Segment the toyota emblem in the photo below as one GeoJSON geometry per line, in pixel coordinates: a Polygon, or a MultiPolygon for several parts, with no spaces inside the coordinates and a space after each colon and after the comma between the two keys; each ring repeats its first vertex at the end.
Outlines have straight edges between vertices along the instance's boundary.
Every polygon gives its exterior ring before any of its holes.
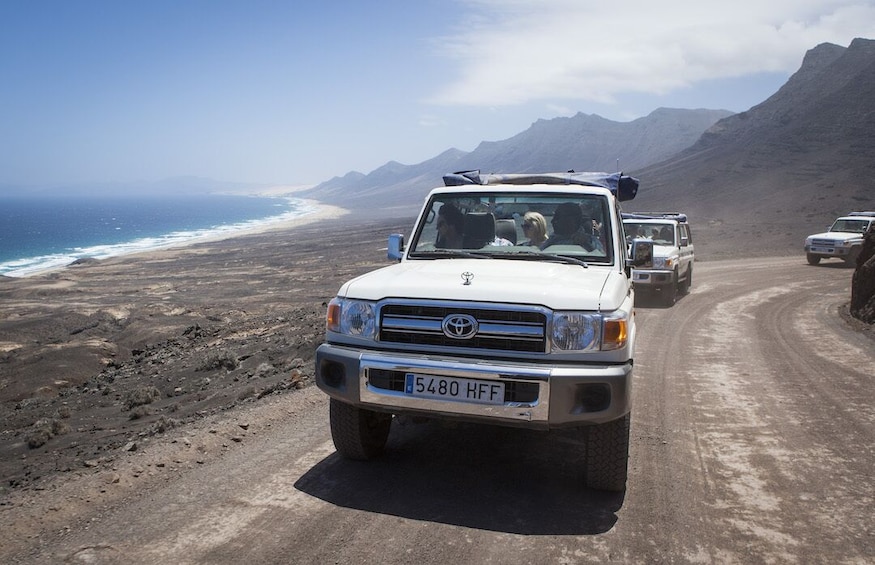
{"type": "Polygon", "coordinates": [[[443,332],[447,337],[455,339],[469,339],[477,333],[479,327],[476,319],[470,315],[464,314],[452,314],[445,317],[442,322],[442,328],[443,332]]]}
{"type": "Polygon", "coordinates": [[[464,280],[463,285],[469,285],[471,284],[471,280],[474,278],[474,274],[468,271],[464,271],[466,272],[461,273],[461,278],[464,280]]]}

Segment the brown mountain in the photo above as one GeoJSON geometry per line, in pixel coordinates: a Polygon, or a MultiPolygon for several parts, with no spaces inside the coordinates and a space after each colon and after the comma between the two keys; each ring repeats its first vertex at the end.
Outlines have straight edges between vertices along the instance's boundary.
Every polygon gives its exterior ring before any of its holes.
{"type": "Polygon", "coordinates": [[[405,165],[392,161],[366,175],[356,172],[332,179],[298,195],[378,214],[415,213],[429,190],[440,184],[443,175],[456,170],[477,169],[487,172],[534,172],[574,170],[616,170],[618,163],[625,169],[641,168],[668,158],[693,144],[706,129],[732,113],[724,110],[685,110],[660,108],[645,117],[629,122],[614,122],[595,115],[578,114],[572,117],[538,121],[525,131],[511,138],[495,142],[482,142],[472,153],[451,149],[434,158],[415,165],[405,165]]]}
{"type": "Polygon", "coordinates": [[[745,112],[722,119],[704,133],[694,145],[662,163],[633,171],[642,181],[639,196],[625,207],[630,210],[680,210],[688,213],[698,235],[697,248],[705,256],[783,253],[787,251],[801,252],[805,235],[824,230],[836,216],[855,210],[875,210],[875,40],[855,39],[848,48],[824,43],[808,51],[799,70],[769,99],[745,112]]]}

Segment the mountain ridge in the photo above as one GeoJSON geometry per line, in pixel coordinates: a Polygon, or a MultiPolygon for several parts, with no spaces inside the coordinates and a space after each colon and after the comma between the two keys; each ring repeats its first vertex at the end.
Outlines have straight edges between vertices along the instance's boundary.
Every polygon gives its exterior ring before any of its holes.
{"type": "Polygon", "coordinates": [[[684,211],[689,215],[704,257],[758,255],[801,252],[804,237],[829,225],[836,216],[855,210],[875,208],[875,64],[875,41],[856,37],[847,48],[824,42],[807,51],[798,70],[771,97],[743,112],[659,108],[647,116],[628,122],[613,122],[599,116],[580,113],[570,117],[537,120],[526,130],[505,140],[481,142],[470,154],[453,148],[417,165],[404,165],[392,161],[370,173],[336,177],[302,194],[374,216],[415,214],[429,188],[439,185],[442,175],[456,170],[478,169],[484,172],[540,172],[574,170],[621,170],[642,180],[638,198],[623,205],[628,211],[684,211]]]}
{"type": "Polygon", "coordinates": [[[614,170],[619,162],[624,168],[639,167],[667,158],[694,142],[704,130],[721,118],[730,115],[730,111],[701,109],[693,110],[659,108],[647,116],[628,122],[615,122],[594,114],[579,113],[574,116],[538,120],[521,133],[504,140],[481,142],[471,153],[451,148],[433,158],[414,165],[405,165],[391,161],[367,174],[349,174],[322,183],[299,195],[376,214],[394,214],[402,210],[417,210],[428,190],[440,184],[443,174],[458,170],[478,169],[487,172],[539,172],[559,170],[614,170]]]}

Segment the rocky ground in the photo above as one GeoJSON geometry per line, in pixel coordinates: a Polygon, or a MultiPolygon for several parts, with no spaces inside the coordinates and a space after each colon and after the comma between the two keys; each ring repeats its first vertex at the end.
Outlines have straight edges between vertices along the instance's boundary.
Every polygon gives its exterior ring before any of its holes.
{"type": "Polygon", "coordinates": [[[326,303],[346,279],[385,264],[386,234],[408,228],[410,219],[401,224],[357,222],[353,227],[341,217],[283,231],[252,235],[179,249],[99,261],[87,261],[53,273],[18,279],[0,277],[0,506],[7,490],[40,489],[41,480],[55,474],[108,465],[123,452],[135,451],[169,429],[186,425],[213,414],[306,386],[312,382],[314,351],[323,338],[326,303]]]}

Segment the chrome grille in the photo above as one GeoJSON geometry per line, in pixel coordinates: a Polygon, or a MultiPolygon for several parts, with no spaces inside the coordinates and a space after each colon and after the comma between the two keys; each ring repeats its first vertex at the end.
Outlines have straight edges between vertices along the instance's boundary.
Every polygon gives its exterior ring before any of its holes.
{"type": "Polygon", "coordinates": [[[380,313],[380,327],[379,340],[387,343],[490,350],[506,350],[522,352],[546,352],[546,316],[542,311],[531,309],[501,309],[466,305],[396,304],[392,303],[382,306],[380,313]],[[476,319],[479,327],[477,333],[469,339],[458,339],[449,337],[442,331],[442,322],[448,315],[466,314],[476,319]]]}
{"type": "Polygon", "coordinates": [[[832,247],[836,245],[836,241],[831,239],[812,239],[812,245],[819,246],[825,246],[832,247]]]}

